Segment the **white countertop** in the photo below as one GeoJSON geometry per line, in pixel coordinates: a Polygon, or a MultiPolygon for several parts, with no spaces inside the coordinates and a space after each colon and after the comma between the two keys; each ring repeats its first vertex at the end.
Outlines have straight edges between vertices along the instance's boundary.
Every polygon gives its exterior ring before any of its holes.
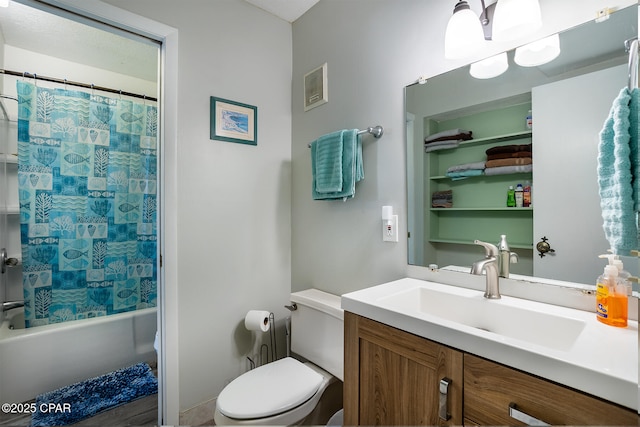
{"type": "MultiPolygon", "coordinates": [[[[537,343],[497,334],[441,317],[413,310],[400,310],[397,305],[387,303],[388,297],[418,287],[441,291],[463,297],[478,298],[482,291],[409,278],[399,280],[342,295],[341,306],[345,310],[472,354],[477,355],[585,392],[638,411],[638,321],[630,320],[627,328],[618,328],[605,325],[596,320],[595,312],[586,311],[506,296],[499,300],[485,300],[487,304],[498,304],[578,320],[585,325],[573,343],[562,348],[553,348],[537,343]]],[[[554,334],[553,327],[542,326],[545,334],[554,334]]]]}

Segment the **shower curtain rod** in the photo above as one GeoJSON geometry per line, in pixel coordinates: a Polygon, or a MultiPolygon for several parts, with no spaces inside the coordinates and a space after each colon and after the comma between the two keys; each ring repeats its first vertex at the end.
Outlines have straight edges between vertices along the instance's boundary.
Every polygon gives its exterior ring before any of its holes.
{"type": "Polygon", "coordinates": [[[0,69],[0,74],[4,74],[19,77],[32,78],[35,80],[40,80],[62,84],[107,92],[137,98],[153,101],[157,101],[157,98],[124,91],[95,85],[51,77],[43,76],[26,72],[20,72],[3,69],[0,69]]]}

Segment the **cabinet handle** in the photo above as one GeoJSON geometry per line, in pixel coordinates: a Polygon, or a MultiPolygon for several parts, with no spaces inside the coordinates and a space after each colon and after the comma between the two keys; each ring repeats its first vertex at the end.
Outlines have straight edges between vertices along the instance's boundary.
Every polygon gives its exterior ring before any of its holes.
{"type": "Polygon", "coordinates": [[[509,416],[515,419],[524,423],[529,426],[550,426],[550,425],[536,418],[517,409],[517,405],[513,402],[509,404],[509,416]]]}
{"type": "Polygon", "coordinates": [[[448,389],[452,381],[451,379],[445,377],[440,380],[439,385],[439,418],[445,421],[449,420],[451,417],[447,410],[448,404],[448,389]]]}

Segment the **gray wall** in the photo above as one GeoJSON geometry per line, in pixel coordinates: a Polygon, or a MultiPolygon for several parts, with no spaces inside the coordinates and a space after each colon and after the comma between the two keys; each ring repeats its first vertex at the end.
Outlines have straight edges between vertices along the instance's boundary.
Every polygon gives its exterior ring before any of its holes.
{"type": "Polygon", "coordinates": [[[429,39],[438,39],[446,24],[441,17],[450,15],[451,6],[444,2],[369,0],[322,0],[293,24],[293,88],[292,110],[293,118],[292,289],[297,290],[314,287],[339,294],[403,277],[406,269],[406,210],[403,87],[418,77],[414,67],[403,67],[408,62],[416,62],[420,71],[431,69],[429,39]],[[344,128],[363,128],[380,124],[386,131],[381,139],[365,137],[363,147],[365,179],[357,184],[355,198],[345,201],[314,201],[311,197],[311,176],[310,155],[307,144],[325,133],[344,128]],[[303,107],[303,75],[324,62],[328,64],[328,103],[306,112],[303,107]],[[400,218],[398,243],[383,242],[381,212],[382,205],[392,205],[400,218]],[[424,51],[415,47],[425,45],[424,51]]]}

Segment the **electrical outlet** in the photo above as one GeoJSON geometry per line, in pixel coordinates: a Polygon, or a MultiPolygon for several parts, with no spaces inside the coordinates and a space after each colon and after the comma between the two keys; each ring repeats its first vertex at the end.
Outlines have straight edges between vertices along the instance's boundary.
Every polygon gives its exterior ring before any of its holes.
{"type": "Polygon", "coordinates": [[[392,215],[391,224],[387,225],[386,221],[383,221],[382,226],[382,233],[383,241],[390,242],[398,242],[398,215],[392,215]]]}

